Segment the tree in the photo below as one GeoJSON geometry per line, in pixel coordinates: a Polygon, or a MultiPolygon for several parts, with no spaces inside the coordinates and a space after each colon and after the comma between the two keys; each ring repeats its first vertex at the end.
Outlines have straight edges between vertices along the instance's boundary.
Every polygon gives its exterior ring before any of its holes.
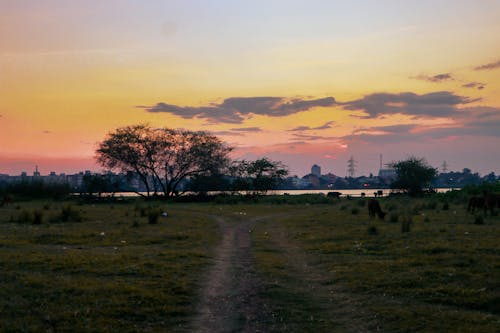
{"type": "Polygon", "coordinates": [[[236,190],[251,192],[258,194],[264,194],[268,191],[276,188],[279,184],[288,174],[288,170],[285,165],[278,161],[272,161],[265,157],[254,161],[248,161],[244,160],[238,161],[234,161],[230,169],[231,174],[237,178],[233,182],[233,188],[236,190]]]}
{"type": "Polygon", "coordinates": [[[412,156],[405,160],[390,163],[389,166],[396,170],[397,178],[391,185],[392,188],[401,189],[405,190],[408,194],[413,195],[421,193],[424,187],[429,185],[431,181],[435,178],[438,173],[436,169],[428,165],[425,159],[412,156]]]}
{"type": "Polygon", "coordinates": [[[153,128],[148,125],[135,125],[120,128],[109,134],[100,144],[96,152],[98,162],[105,167],[112,169],[119,169],[124,172],[132,172],[136,174],[145,186],[147,195],[162,193],[167,197],[177,194],[179,184],[182,180],[199,175],[206,175],[215,174],[229,163],[228,154],[232,149],[216,137],[205,132],[198,132],[165,128],[153,128]]]}

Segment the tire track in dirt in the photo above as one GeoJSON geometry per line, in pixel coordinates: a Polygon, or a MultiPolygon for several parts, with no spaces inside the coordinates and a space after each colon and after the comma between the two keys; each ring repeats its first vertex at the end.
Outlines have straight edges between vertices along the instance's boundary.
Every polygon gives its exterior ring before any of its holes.
{"type": "Polygon", "coordinates": [[[254,268],[252,251],[251,230],[259,218],[246,218],[242,220],[219,216],[215,216],[219,229],[222,234],[222,239],[216,250],[214,264],[209,271],[201,293],[201,299],[198,309],[198,314],[193,323],[193,332],[265,332],[266,315],[265,306],[259,297],[260,285],[254,268]]]}
{"type": "Polygon", "coordinates": [[[328,315],[335,327],[342,327],[341,332],[351,332],[355,333],[377,331],[379,327],[375,316],[364,309],[363,304],[368,301],[366,296],[353,293],[349,289],[337,284],[331,284],[331,277],[325,276],[324,272],[310,264],[311,260],[310,256],[306,252],[296,245],[290,240],[286,231],[277,223],[270,232],[270,240],[273,244],[273,247],[280,250],[284,256],[291,272],[297,277],[303,281],[302,287],[304,292],[308,294],[314,299],[316,299],[318,304],[323,304],[323,313],[328,315]],[[328,308],[324,304],[329,304],[328,308]]]}

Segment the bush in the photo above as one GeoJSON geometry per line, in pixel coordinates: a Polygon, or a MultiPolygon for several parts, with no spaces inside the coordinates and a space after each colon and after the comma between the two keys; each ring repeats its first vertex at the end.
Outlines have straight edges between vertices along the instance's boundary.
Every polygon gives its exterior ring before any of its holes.
{"type": "Polygon", "coordinates": [[[22,210],[18,216],[17,218],[17,222],[22,223],[28,223],[32,222],[32,215],[29,211],[25,210],[22,210]]]}
{"type": "Polygon", "coordinates": [[[355,207],[351,209],[351,214],[353,215],[357,215],[359,212],[359,208],[355,207]]]}
{"type": "Polygon", "coordinates": [[[366,205],[366,200],[364,199],[360,199],[362,200],[358,200],[357,204],[362,207],[365,207],[366,205]]]}
{"type": "Polygon", "coordinates": [[[390,222],[395,223],[397,223],[399,219],[399,216],[397,212],[392,212],[394,213],[391,213],[389,218],[390,222]]]}
{"type": "Polygon", "coordinates": [[[474,219],[474,224],[479,225],[483,225],[484,223],[484,219],[482,215],[476,215],[474,219]]]}
{"type": "Polygon", "coordinates": [[[157,224],[159,219],[160,213],[160,211],[156,209],[153,209],[148,212],[148,223],[151,224],[157,224]]]}
{"type": "Polygon", "coordinates": [[[376,226],[374,225],[370,225],[368,228],[368,234],[372,235],[376,235],[378,234],[378,230],[376,226]]]}
{"type": "Polygon", "coordinates": [[[443,203],[442,211],[443,210],[449,210],[449,204],[450,203],[447,202],[443,203]]]}
{"type": "Polygon", "coordinates": [[[401,229],[402,233],[405,233],[410,232],[412,221],[412,220],[411,216],[406,216],[403,220],[401,225],[401,229]]]}
{"type": "Polygon", "coordinates": [[[38,225],[42,224],[43,220],[43,211],[37,210],[36,209],[33,213],[33,219],[32,223],[38,225]]]}
{"type": "Polygon", "coordinates": [[[437,207],[438,203],[435,201],[431,201],[427,203],[426,208],[430,210],[435,210],[437,207]]]}
{"type": "Polygon", "coordinates": [[[75,222],[79,222],[83,219],[81,215],[80,211],[76,210],[70,205],[66,205],[62,207],[61,212],[59,216],[59,220],[63,222],[71,222],[69,221],[75,222]]]}

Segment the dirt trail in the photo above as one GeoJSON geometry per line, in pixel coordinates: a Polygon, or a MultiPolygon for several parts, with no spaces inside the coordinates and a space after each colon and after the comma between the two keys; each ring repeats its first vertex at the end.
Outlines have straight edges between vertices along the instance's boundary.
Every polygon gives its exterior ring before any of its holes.
{"type": "MultiPolygon", "coordinates": [[[[203,287],[197,316],[193,322],[191,332],[267,332],[271,330],[280,331],[280,325],[276,325],[271,315],[271,308],[260,295],[262,284],[258,277],[254,267],[251,233],[257,222],[277,217],[278,216],[264,216],[256,218],[250,218],[240,215],[233,217],[214,216],[217,222],[222,235],[222,239],[216,250],[214,264],[208,273],[203,287]]],[[[276,248],[284,255],[293,274],[304,281],[303,289],[321,304],[329,304],[322,311],[328,315],[335,327],[342,327],[342,332],[369,332],[377,327],[375,318],[363,310],[364,297],[353,294],[347,289],[334,284],[325,283],[325,277],[323,273],[309,264],[311,258],[301,249],[297,247],[288,239],[286,231],[280,227],[275,226],[270,230],[272,247],[276,248]]]]}
{"type": "Polygon", "coordinates": [[[242,220],[218,216],[216,217],[222,236],[222,240],[216,251],[214,264],[209,272],[202,292],[198,315],[194,321],[193,332],[265,332],[265,306],[259,298],[259,282],[253,267],[253,259],[251,251],[251,230],[258,219],[246,218],[242,220]]]}

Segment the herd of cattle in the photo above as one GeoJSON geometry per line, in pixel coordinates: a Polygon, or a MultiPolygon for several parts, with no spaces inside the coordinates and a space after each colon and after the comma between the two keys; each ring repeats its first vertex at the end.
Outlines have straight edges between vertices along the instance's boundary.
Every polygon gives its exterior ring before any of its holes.
{"type": "MultiPolygon", "coordinates": [[[[492,216],[494,213],[496,208],[500,208],[500,194],[491,192],[483,192],[483,194],[478,196],[474,196],[470,197],[468,202],[467,209],[468,213],[475,213],[476,211],[483,210],[485,215],[489,212],[492,216]]],[[[368,212],[370,217],[373,218],[377,216],[381,219],[384,219],[386,212],[383,212],[379,203],[376,199],[373,198],[368,201],[368,212]]],[[[334,198],[339,198],[343,194],[340,192],[329,192],[326,196],[334,198]]],[[[380,196],[377,192],[375,197],[380,196]]]]}
{"type": "Polygon", "coordinates": [[[470,197],[468,204],[467,211],[473,213],[477,210],[483,209],[485,214],[489,211],[493,215],[495,208],[500,208],[500,194],[496,193],[489,193],[485,192],[482,196],[476,196],[470,197]]]}

